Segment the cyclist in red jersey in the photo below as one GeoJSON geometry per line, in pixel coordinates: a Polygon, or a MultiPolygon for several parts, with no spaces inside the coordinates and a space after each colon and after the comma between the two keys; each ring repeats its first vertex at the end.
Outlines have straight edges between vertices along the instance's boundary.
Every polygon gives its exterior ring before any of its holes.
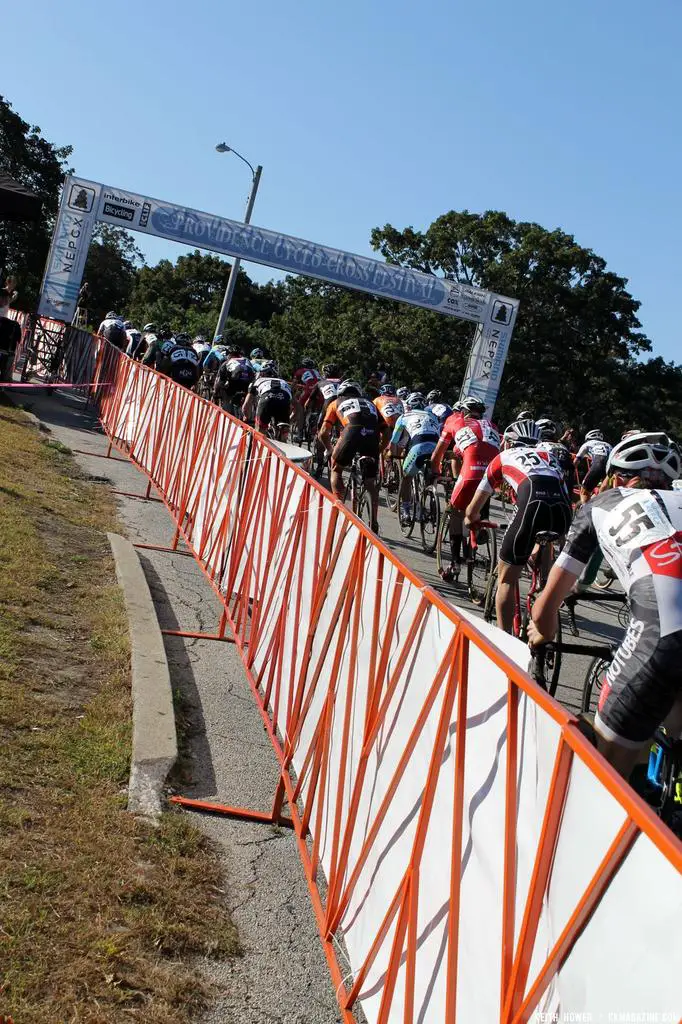
{"type": "Polygon", "coordinates": [[[315,362],[312,358],[306,357],[301,360],[301,364],[295,371],[292,377],[292,388],[293,402],[291,418],[297,425],[301,439],[305,429],[305,406],[321,377],[315,362]]]}
{"type": "MultiPolygon", "coordinates": [[[[444,454],[452,443],[454,456],[461,460],[462,464],[450,500],[451,506],[462,514],[453,523],[452,548],[455,559],[459,564],[463,534],[463,517],[489,464],[500,451],[500,436],[496,427],[490,420],[483,418],[485,404],[479,399],[469,395],[461,404],[461,410],[455,412],[446,420],[437,446],[431,458],[431,466],[435,473],[440,474],[444,454]],[[459,532],[454,532],[457,527],[459,521],[459,532]]],[[[469,547],[465,539],[465,548],[469,547]]]]}

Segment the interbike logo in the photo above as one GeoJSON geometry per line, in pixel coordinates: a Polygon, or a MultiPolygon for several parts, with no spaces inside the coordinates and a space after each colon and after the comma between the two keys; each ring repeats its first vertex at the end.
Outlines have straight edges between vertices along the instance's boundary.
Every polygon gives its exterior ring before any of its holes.
{"type": "Polygon", "coordinates": [[[114,193],[110,191],[105,191],[103,194],[104,199],[120,205],[136,208],[140,207],[141,203],[137,200],[128,196],[120,195],[114,193]]]}

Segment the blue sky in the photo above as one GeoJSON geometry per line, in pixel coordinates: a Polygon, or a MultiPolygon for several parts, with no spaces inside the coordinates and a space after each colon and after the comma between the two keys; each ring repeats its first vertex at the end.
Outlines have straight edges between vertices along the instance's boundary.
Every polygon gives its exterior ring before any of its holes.
{"type": "MultiPolygon", "coordinates": [[[[564,229],[607,260],[610,269],[629,278],[631,291],[642,303],[640,316],[657,354],[681,360],[679,319],[682,136],[680,132],[682,5],[678,0],[574,0],[568,4],[541,0],[411,0],[259,0],[255,4],[228,0],[119,0],[118,4],[24,0],[13,8],[11,34],[3,48],[3,92],[23,118],[39,125],[50,142],[74,144],[73,166],[83,177],[241,219],[250,182],[248,169],[231,154],[218,155],[213,148],[222,139],[265,168],[252,222],[342,249],[370,254],[369,235],[374,225],[422,228],[449,209],[503,209],[512,217],[564,229]]],[[[136,236],[149,261],[181,252],[178,245],[136,236]]],[[[273,276],[266,268],[245,265],[258,281],[273,276]]]]}

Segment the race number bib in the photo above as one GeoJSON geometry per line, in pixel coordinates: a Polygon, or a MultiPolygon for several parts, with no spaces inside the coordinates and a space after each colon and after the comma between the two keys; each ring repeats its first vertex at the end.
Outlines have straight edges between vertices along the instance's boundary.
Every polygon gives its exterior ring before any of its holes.
{"type": "Polygon", "coordinates": [[[646,491],[631,495],[618,504],[605,518],[599,529],[600,534],[608,545],[616,550],[625,552],[643,548],[674,536],[675,528],[652,496],[646,491]]]}
{"type": "Polygon", "coordinates": [[[478,439],[472,428],[464,426],[455,433],[455,445],[460,451],[464,451],[473,444],[477,443],[478,439]]]}
{"type": "Polygon", "coordinates": [[[329,383],[323,383],[318,385],[321,393],[324,399],[328,400],[336,396],[337,390],[337,386],[333,384],[329,383]]]}
{"type": "Polygon", "coordinates": [[[486,419],[479,421],[482,434],[482,438],[483,442],[494,446],[499,449],[500,445],[500,436],[498,432],[490,421],[486,419]]]}

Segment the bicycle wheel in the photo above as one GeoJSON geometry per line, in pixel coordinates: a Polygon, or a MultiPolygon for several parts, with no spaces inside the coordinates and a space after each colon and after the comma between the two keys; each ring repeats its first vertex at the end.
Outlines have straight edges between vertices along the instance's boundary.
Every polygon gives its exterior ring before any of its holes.
{"type": "Polygon", "coordinates": [[[400,500],[398,503],[397,508],[399,527],[402,534],[405,538],[411,537],[416,522],[418,505],[416,491],[416,482],[414,479],[410,481],[409,502],[409,511],[403,511],[400,500]]]}
{"type": "Polygon", "coordinates": [[[433,554],[438,542],[439,528],[441,518],[439,497],[435,485],[430,485],[422,491],[420,506],[421,511],[420,522],[422,547],[426,554],[433,554]]]}
{"type": "Polygon", "coordinates": [[[562,626],[560,613],[557,613],[557,628],[553,642],[547,646],[545,660],[545,668],[547,683],[547,689],[551,697],[555,695],[558,685],[562,661],[562,626]]]}
{"type": "Polygon", "coordinates": [[[495,618],[496,614],[496,598],[498,579],[498,568],[496,564],[488,579],[486,587],[484,602],[484,620],[491,623],[495,618]]]}
{"type": "Polygon", "coordinates": [[[435,550],[437,573],[446,583],[454,583],[458,579],[460,568],[459,562],[455,560],[454,534],[452,530],[453,522],[453,512],[449,504],[440,518],[435,550]]]}
{"type": "Polygon", "coordinates": [[[360,492],[357,515],[371,531],[372,528],[372,511],[370,495],[368,493],[363,487],[360,492]]]}
{"type": "Polygon", "coordinates": [[[470,599],[475,605],[480,605],[484,602],[488,580],[493,569],[497,564],[497,539],[495,530],[487,528],[482,543],[479,539],[477,548],[471,552],[467,562],[467,583],[470,599]]]}
{"type": "Polygon", "coordinates": [[[401,480],[401,470],[399,461],[396,459],[391,459],[385,479],[386,503],[389,509],[393,512],[397,511],[398,503],[398,497],[401,480]]]}
{"type": "Polygon", "coordinates": [[[581,709],[584,712],[594,711],[598,704],[601,692],[604,675],[611,661],[601,657],[596,657],[591,660],[587,670],[583,686],[581,709]]]}

